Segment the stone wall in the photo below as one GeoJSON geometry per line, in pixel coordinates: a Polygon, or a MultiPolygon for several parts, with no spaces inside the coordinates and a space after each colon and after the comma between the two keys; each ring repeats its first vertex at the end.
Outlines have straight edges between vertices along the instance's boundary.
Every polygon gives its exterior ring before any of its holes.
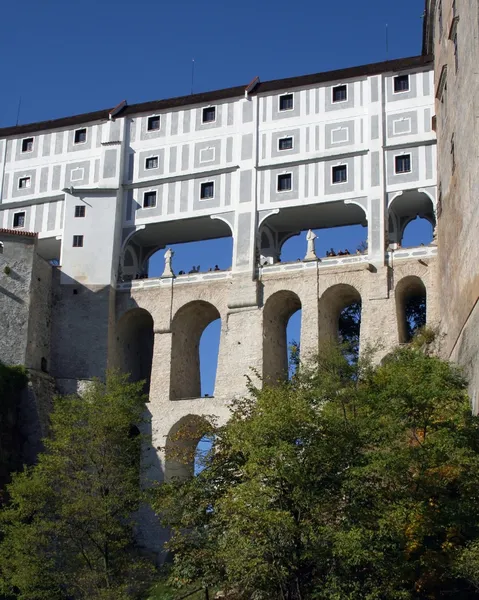
{"type": "Polygon", "coordinates": [[[30,294],[36,241],[35,237],[17,235],[0,232],[0,240],[3,244],[0,261],[0,361],[12,365],[25,365],[27,350],[31,298],[30,294]]]}
{"type": "Polygon", "coordinates": [[[479,225],[479,129],[479,74],[477,68],[479,57],[479,5],[476,0],[455,1],[457,15],[453,15],[453,0],[442,0],[442,33],[439,23],[439,6],[428,15],[430,29],[434,26],[435,76],[438,95],[436,102],[438,145],[438,171],[440,195],[438,227],[439,271],[441,330],[444,335],[444,356],[457,361],[464,366],[471,383],[471,395],[477,397],[479,390],[479,367],[477,358],[479,351],[479,329],[476,303],[479,296],[479,246],[477,233],[479,225]],[[455,55],[454,32],[457,31],[457,70],[455,55]]]}

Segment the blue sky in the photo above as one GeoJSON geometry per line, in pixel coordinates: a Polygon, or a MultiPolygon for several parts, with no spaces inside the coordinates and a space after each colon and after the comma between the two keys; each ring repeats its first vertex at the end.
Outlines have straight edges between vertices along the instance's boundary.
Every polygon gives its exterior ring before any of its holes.
{"type": "MultiPolygon", "coordinates": [[[[258,74],[263,81],[421,54],[423,0],[377,0],[330,2],[311,0],[293,3],[282,0],[245,0],[236,3],[217,0],[137,0],[133,2],[105,0],[22,0],[2,1],[0,15],[0,54],[2,62],[2,80],[0,86],[0,127],[15,125],[20,100],[20,124],[112,107],[124,99],[131,103],[190,94],[191,88],[191,65],[195,59],[194,93],[245,84],[258,74]],[[388,24],[389,52],[386,54],[386,24],[388,24]]],[[[222,268],[229,266],[231,240],[220,240],[198,247],[191,244],[182,249],[176,248],[175,268],[185,270],[200,263],[203,271],[217,264],[222,268]]],[[[323,254],[328,247],[354,249],[366,234],[361,227],[319,233],[318,253],[323,254]]],[[[202,338],[203,393],[212,393],[215,368],[215,339],[220,329],[213,323],[202,338]]],[[[305,253],[305,240],[299,236],[285,245],[283,260],[295,260],[305,253]]],[[[412,223],[404,245],[414,245],[428,237],[428,232],[412,223]]],[[[160,253],[151,261],[151,275],[159,274],[163,260],[160,253]]],[[[299,335],[297,316],[290,328],[290,336],[297,339],[299,335]]]]}

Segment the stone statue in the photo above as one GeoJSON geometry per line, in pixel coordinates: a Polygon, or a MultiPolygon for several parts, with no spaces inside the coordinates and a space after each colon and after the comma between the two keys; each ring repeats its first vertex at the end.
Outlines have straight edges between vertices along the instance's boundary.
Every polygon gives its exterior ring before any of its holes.
{"type": "Polygon", "coordinates": [[[163,278],[168,278],[175,277],[175,275],[172,269],[172,259],[174,255],[174,251],[171,250],[171,248],[168,248],[165,253],[164,255],[165,265],[164,270],[161,276],[163,278]]]}
{"type": "Polygon", "coordinates": [[[303,260],[308,261],[319,260],[316,254],[315,245],[315,240],[318,236],[311,230],[309,230],[306,237],[307,241],[307,252],[303,260]]]}

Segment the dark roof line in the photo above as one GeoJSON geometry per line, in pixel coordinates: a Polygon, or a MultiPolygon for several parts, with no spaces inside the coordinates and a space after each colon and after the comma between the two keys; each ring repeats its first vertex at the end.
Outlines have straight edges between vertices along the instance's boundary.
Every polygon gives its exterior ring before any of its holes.
{"type": "Polygon", "coordinates": [[[12,229],[0,228],[0,235],[3,234],[13,235],[27,237],[37,237],[38,234],[34,232],[12,229]]]}
{"type": "MultiPolygon", "coordinates": [[[[432,57],[426,55],[398,59],[326,72],[261,82],[254,89],[253,94],[267,93],[279,90],[365,76],[369,76],[385,72],[398,71],[427,66],[432,62],[432,57]]],[[[240,86],[174,98],[127,105],[121,111],[121,116],[172,109],[195,104],[208,103],[231,98],[243,96],[247,84],[240,86]]],[[[63,128],[79,125],[94,121],[107,121],[112,110],[109,108],[93,112],[34,123],[3,128],[0,129],[0,138],[37,132],[45,130],[63,128]]]]}

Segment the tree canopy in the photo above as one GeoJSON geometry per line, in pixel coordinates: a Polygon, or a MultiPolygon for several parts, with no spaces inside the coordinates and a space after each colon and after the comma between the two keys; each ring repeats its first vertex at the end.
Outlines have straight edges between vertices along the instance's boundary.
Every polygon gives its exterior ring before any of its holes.
{"type": "Polygon", "coordinates": [[[133,513],[138,507],[141,497],[139,477],[140,439],[136,425],[140,423],[145,401],[141,383],[130,384],[125,376],[110,374],[105,384],[95,380],[82,397],[60,397],[55,399],[51,420],[51,436],[44,440],[45,452],[39,456],[38,464],[15,475],[8,488],[11,502],[0,514],[0,527],[3,537],[0,546],[0,591],[19,600],[41,600],[86,599],[119,600],[137,597],[149,579],[149,565],[135,553],[133,513]]]}
{"type": "Polygon", "coordinates": [[[175,555],[169,581],[178,587],[194,585],[224,589],[228,598],[264,600],[317,600],[479,598],[479,419],[471,414],[465,379],[455,367],[427,353],[419,344],[396,349],[381,366],[373,366],[366,358],[353,363],[338,347],[323,352],[310,367],[302,366],[291,381],[273,388],[252,389],[249,397],[234,402],[230,422],[217,429],[212,449],[205,459],[204,469],[193,479],[161,485],[154,492],[153,505],[173,534],[167,548],[175,555]]]}

